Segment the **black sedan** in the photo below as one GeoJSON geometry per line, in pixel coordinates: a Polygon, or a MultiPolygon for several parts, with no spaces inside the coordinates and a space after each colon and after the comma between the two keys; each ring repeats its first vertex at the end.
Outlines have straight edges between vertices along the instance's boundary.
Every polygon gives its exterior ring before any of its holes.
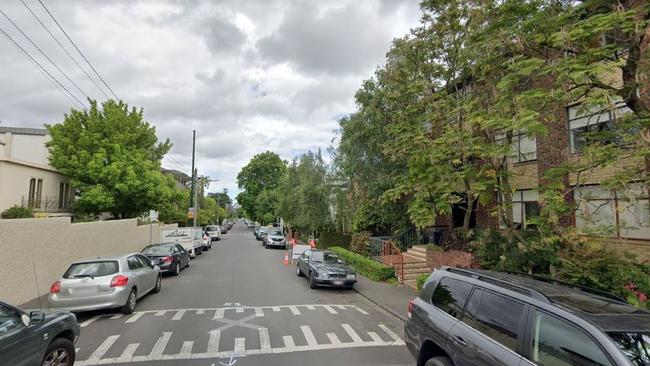
{"type": "Polygon", "coordinates": [[[337,287],[352,288],[356,280],[356,274],[340,260],[336,253],[320,250],[307,250],[297,259],[297,265],[296,272],[298,276],[308,276],[310,283],[310,288],[314,289],[320,286],[337,287]]]}
{"type": "Polygon", "coordinates": [[[189,254],[180,244],[172,243],[162,243],[160,244],[155,244],[145,247],[141,252],[151,260],[159,267],[161,272],[167,272],[178,275],[182,269],[190,265],[190,259],[189,254]]]}

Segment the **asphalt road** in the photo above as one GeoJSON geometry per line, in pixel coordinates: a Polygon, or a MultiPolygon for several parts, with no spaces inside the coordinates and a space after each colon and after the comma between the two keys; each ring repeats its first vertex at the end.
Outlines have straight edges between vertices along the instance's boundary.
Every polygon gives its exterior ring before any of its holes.
{"type": "Polygon", "coordinates": [[[139,301],[134,314],[124,315],[109,311],[80,314],[81,334],[78,344],[77,365],[203,365],[207,366],[230,365],[414,365],[414,360],[403,344],[403,323],[372,304],[352,290],[321,289],[311,290],[305,277],[296,277],[295,267],[282,265],[285,250],[264,249],[249,229],[240,221],[209,251],[193,260],[190,267],[181,272],[181,276],[165,276],[161,293],[148,295],[139,301]]]}

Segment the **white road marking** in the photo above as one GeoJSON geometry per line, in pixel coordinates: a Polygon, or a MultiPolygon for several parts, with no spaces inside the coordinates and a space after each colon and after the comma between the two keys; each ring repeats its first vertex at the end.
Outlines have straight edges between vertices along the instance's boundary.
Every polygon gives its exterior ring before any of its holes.
{"type": "Polygon", "coordinates": [[[374,341],[380,343],[384,341],[381,339],[377,333],[373,332],[367,332],[367,333],[373,340],[374,341]]]}
{"type": "Polygon", "coordinates": [[[337,305],[338,308],[342,310],[345,310],[346,308],[346,306],[344,305],[337,305]]]}
{"type": "Polygon", "coordinates": [[[283,340],[285,345],[285,348],[290,349],[295,348],[295,343],[293,337],[289,335],[290,336],[283,336],[283,340]]]}
{"type": "Polygon", "coordinates": [[[256,316],[261,317],[265,316],[264,315],[263,309],[261,307],[257,307],[256,306],[255,311],[256,316]]]}
{"type": "Polygon", "coordinates": [[[134,313],[130,318],[125,321],[125,323],[132,323],[136,321],[146,313],[144,312],[137,312],[139,313],[134,313]]]}
{"type": "Polygon", "coordinates": [[[362,309],[358,307],[356,307],[356,310],[365,315],[368,315],[368,313],[362,309]]]}
{"type": "Polygon", "coordinates": [[[327,336],[330,341],[331,344],[337,345],[342,343],[339,339],[337,335],[334,333],[326,333],[327,336]]]}
{"type": "Polygon", "coordinates": [[[216,353],[218,352],[220,337],[220,333],[222,333],[218,330],[213,330],[209,332],[210,336],[208,344],[208,348],[207,352],[210,353],[216,353]]]}
{"type": "Polygon", "coordinates": [[[234,348],[233,353],[236,354],[243,354],[246,352],[245,345],[245,338],[235,338],[234,341],[234,348]]]}
{"type": "Polygon", "coordinates": [[[311,305],[307,305],[306,308],[309,310],[315,310],[315,307],[311,305]]]}
{"type": "Polygon", "coordinates": [[[348,324],[341,324],[341,325],[353,341],[355,343],[362,343],[363,341],[361,338],[352,327],[348,324]]]}
{"type": "Polygon", "coordinates": [[[273,309],[272,310],[275,312],[279,312],[281,310],[280,307],[275,306],[271,308],[273,309]]]}
{"type": "Polygon", "coordinates": [[[85,327],[89,325],[94,322],[100,318],[104,316],[105,315],[96,315],[78,325],[80,325],[80,327],[85,327]]]}
{"type": "Polygon", "coordinates": [[[123,362],[128,362],[133,356],[133,355],[139,346],[141,344],[139,343],[128,344],[127,346],[121,355],[118,359],[125,361],[123,362]]]}
{"type": "Polygon", "coordinates": [[[154,345],[153,349],[147,357],[150,358],[156,358],[162,356],[164,349],[169,341],[173,333],[174,332],[163,332],[161,337],[159,337],[159,338],[154,345]]]}
{"type": "Polygon", "coordinates": [[[186,311],[184,310],[180,310],[175,313],[171,320],[178,320],[182,319],[182,318],[186,311]]]}
{"type": "Polygon", "coordinates": [[[165,315],[166,311],[167,310],[159,310],[161,311],[157,311],[154,315],[155,316],[161,316],[165,315]]]}
{"type": "Polygon", "coordinates": [[[224,316],[225,309],[223,308],[219,308],[215,310],[215,315],[214,313],[213,319],[222,319],[224,316]]]}
{"type": "Polygon", "coordinates": [[[395,341],[391,344],[398,345],[402,345],[406,344],[404,342],[398,335],[383,324],[382,324],[377,325],[395,341]]]}
{"type": "Polygon", "coordinates": [[[301,315],[301,313],[296,306],[289,306],[289,308],[293,314],[294,315],[301,315]]]}
{"type": "Polygon", "coordinates": [[[112,320],[117,320],[123,317],[124,314],[121,314],[120,313],[112,315],[109,319],[112,320]]]}
{"type": "Polygon", "coordinates": [[[205,313],[205,309],[198,309],[197,311],[196,309],[196,314],[199,315],[203,315],[205,313]]]}
{"type": "Polygon", "coordinates": [[[244,308],[242,307],[237,307],[236,309],[236,313],[242,313],[244,312],[244,308]]]}
{"type": "Polygon", "coordinates": [[[264,352],[270,350],[271,348],[270,338],[268,329],[263,327],[258,329],[260,341],[260,350],[264,352]]]}
{"type": "Polygon", "coordinates": [[[76,353],[78,354],[80,352],[80,348],[75,348],[76,353]]]}
{"type": "Polygon", "coordinates": [[[88,359],[88,362],[95,362],[99,361],[108,350],[119,337],[119,335],[112,335],[105,339],[103,343],[94,351],[88,359]]]}
{"type": "Polygon", "coordinates": [[[191,353],[193,346],[194,342],[192,341],[184,341],[182,345],[181,351],[180,351],[179,355],[183,355],[188,357],[191,356],[192,353],[191,353]]]}
{"type": "Polygon", "coordinates": [[[324,305],[323,308],[324,308],[331,314],[338,314],[338,313],[333,307],[326,305],[324,305]]]}
{"type": "Polygon", "coordinates": [[[314,336],[314,335],[309,326],[306,325],[300,326],[300,327],[306,340],[308,345],[311,346],[319,345],[318,344],[314,336]]]}

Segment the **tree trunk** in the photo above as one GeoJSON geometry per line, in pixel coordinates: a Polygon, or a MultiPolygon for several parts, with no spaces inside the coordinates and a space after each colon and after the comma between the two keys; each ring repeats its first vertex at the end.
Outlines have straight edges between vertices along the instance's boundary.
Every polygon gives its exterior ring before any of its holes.
{"type": "Polygon", "coordinates": [[[470,194],[468,194],[467,199],[467,206],[465,210],[463,221],[463,230],[465,231],[469,230],[469,228],[471,221],[473,210],[473,208],[475,201],[474,197],[470,194]]]}

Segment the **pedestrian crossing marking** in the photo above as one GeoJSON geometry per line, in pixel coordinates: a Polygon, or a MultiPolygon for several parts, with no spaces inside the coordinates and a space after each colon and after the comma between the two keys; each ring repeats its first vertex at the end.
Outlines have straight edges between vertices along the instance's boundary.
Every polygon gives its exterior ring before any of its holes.
{"type": "Polygon", "coordinates": [[[338,314],[338,313],[333,307],[326,305],[324,305],[323,308],[327,310],[329,313],[334,314],[338,314]]]}
{"type": "Polygon", "coordinates": [[[256,306],[255,311],[256,316],[260,317],[264,316],[264,313],[262,308],[261,307],[257,307],[256,306]]]}
{"type": "Polygon", "coordinates": [[[294,315],[301,315],[301,313],[296,306],[289,306],[289,308],[294,315]]]}
{"type": "Polygon", "coordinates": [[[271,346],[269,332],[267,328],[262,328],[258,329],[260,340],[260,349],[263,351],[267,351],[271,349],[271,346]]]}
{"type": "Polygon", "coordinates": [[[157,340],[151,352],[148,357],[151,358],[157,358],[161,356],[162,356],[164,349],[169,341],[173,333],[174,332],[163,332],[161,337],[157,340]]]}
{"type": "Polygon", "coordinates": [[[127,345],[127,346],[121,355],[118,359],[123,360],[127,362],[132,358],[135,352],[140,345],[140,343],[135,343],[127,345]]]}
{"type": "Polygon", "coordinates": [[[234,348],[233,353],[236,354],[241,354],[245,353],[246,349],[245,348],[245,338],[235,338],[234,341],[234,348]]]}
{"type": "Polygon", "coordinates": [[[360,338],[360,337],[349,324],[341,324],[341,325],[344,329],[346,332],[355,343],[360,343],[364,341],[360,338]]]}
{"type": "Polygon", "coordinates": [[[94,351],[88,359],[88,361],[92,362],[96,362],[100,360],[108,350],[119,337],[119,335],[112,335],[105,339],[103,343],[94,351]]]}
{"type": "Polygon", "coordinates": [[[308,345],[313,346],[318,344],[312,331],[310,327],[306,325],[304,325],[300,327],[306,340],[308,345]]]}
{"type": "Polygon", "coordinates": [[[236,313],[242,313],[244,312],[244,308],[242,307],[237,307],[236,309],[236,313]]]}
{"type": "Polygon", "coordinates": [[[308,305],[305,307],[309,310],[315,310],[315,307],[312,305],[308,305]]]}
{"type": "Polygon", "coordinates": [[[79,324],[81,328],[82,327],[85,327],[91,324],[97,320],[101,317],[103,317],[103,315],[96,315],[79,324]]]}
{"type": "Polygon", "coordinates": [[[217,353],[219,348],[220,337],[221,331],[219,330],[214,330],[209,332],[210,336],[208,344],[208,353],[217,353]]]}
{"type": "Polygon", "coordinates": [[[166,312],[166,310],[159,310],[161,311],[157,311],[154,315],[155,316],[164,316],[166,312]]]}
{"type": "Polygon", "coordinates": [[[215,313],[213,319],[222,319],[224,316],[225,308],[219,308],[215,310],[215,313]]]}
{"type": "Polygon", "coordinates": [[[275,306],[273,308],[272,306],[272,310],[275,312],[277,312],[281,311],[280,307],[275,306]]]}
{"type": "Polygon", "coordinates": [[[289,335],[287,336],[283,336],[283,341],[286,349],[287,348],[293,348],[295,347],[295,343],[293,337],[289,335]]]}
{"type": "Polygon", "coordinates": [[[175,314],[172,318],[172,320],[180,320],[182,318],[186,311],[184,310],[180,310],[175,313],[175,314]]]}
{"type": "Polygon", "coordinates": [[[146,313],[144,312],[137,312],[139,313],[134,313],[130,318],[125,321],[125,323],[132,323],[136,321],[146,313]]]}
{"type": "Polygon", "coordinates": [[[356,310],[365,315],[370,315],[367,312],[362,309],[358,307],[354,307],[356,308],[356,310]]]}
{"type": "Polygon", "coordinates": [[[180,351],[179,355],[183,355],[187,357],[187,356],[191,356],[194,342],[192,341],[184,341],[182,345],[181,351],[180,351]]]}
{"type": "Polygon", "coordinates": [[[335,344],[336,345],[341,344],[341,342],[338,337],[335,333],[326,333],[326,335],[328,338],[331,344],[335,344]]]}
{"type": "Polygon", "coordinates": [[[198,309],[197,311],[196,309],[196,314],[199,315],[203,315],[205,313],[205,309],[198,309]]]}
{"type": "Polygon", "coordinates": [[[117,313],[119,314],[115,314],[108,319],[112,320],[117,320],[123,317],[123,314],[117,313]]]}
{"type": "Polygon", "coordinates": [[[374,340],[372,341],[379,342],[383,342],[383,341],[376,332],[367,332],[367,334],[374,340]]]}

